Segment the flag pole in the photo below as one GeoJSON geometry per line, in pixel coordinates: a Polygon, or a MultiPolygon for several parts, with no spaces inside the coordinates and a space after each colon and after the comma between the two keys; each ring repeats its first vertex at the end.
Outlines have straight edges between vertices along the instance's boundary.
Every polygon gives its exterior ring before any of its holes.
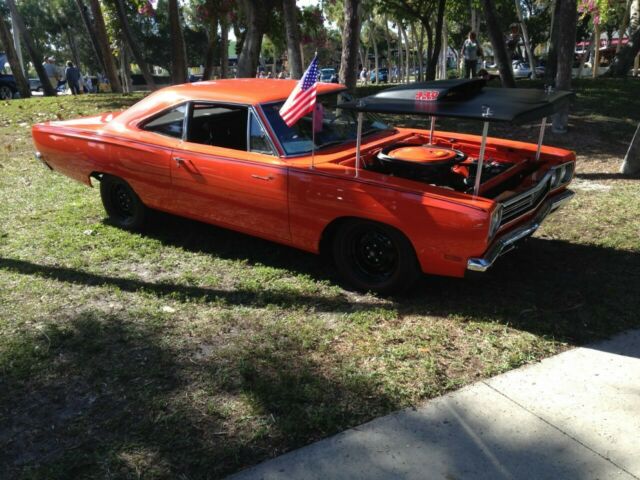
{"type": "MultiPolygon", "coordinates": [[[[312,151],[311,166],[311,170],[314,170],[315,161],[316,141],[315,143],[316,123],[316,111],[317,103],[314,104],[312,111],[312,151]]],[[[314,59],[317,58],[317,49],[314,53],[314,59]]],[[[317,83],[317,78],[313,81],[317,83]]]]}
{"type": "Polygon", "coordinates": [[[312,111],[312,150],[311,167],[312,171],[314,169],[315,157],[316,145],[315,141],[316,121],[316,104],[314,104],[312,111]]]}

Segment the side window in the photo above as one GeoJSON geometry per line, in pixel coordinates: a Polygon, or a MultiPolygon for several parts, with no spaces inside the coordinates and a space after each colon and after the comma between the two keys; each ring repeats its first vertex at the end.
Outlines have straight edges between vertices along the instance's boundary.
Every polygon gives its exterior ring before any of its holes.
{"type": "Polygon", "coordinates": [[[268,154],[273,155],[274,153],[266,133],[262,127],[255,114],[251,113],[250,116],[250,132],[249,137],[250,145],[249,150],[253,152],[268,154]]]}
{"type": "Polygon", "coordinates": [[[148,122],[142,127],[144,130],[153,132],[172,137],[181,139],[183,135],[183,128],[186,109],[186,104],[183,104],[164,113],[148,122]]]}
{"type": "Polygon", "coordinates": [[[193,102],[188,125],[187,141],[191,142],[246,151],[247,147],[247,121],[248,111],[246,107],[193,102]]]}

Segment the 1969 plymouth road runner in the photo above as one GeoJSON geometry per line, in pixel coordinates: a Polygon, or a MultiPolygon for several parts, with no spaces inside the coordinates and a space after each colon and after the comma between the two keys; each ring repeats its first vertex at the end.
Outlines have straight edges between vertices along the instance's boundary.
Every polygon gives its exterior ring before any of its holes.
{"type": "Polygon", "coordinates": [[[408,286],[422,273],[462,277],[467,270],[483,271],[520,239],[532,234],[546,216],[573,196],[567,187],[573,176],[576,155],[570,151],[542,145],[545,118],[570,102],[571,92],[488,88],[482,80],[452,80],[402,85],[356,101],[346,94],[343,85],[318,83],[316,109],[289,128],[278,112],[297,82],[292,80],[234,79],[179,85],[158,90],[123,112],[65,121],[53,121],[35,125],[32,132],[38,159],[50,168],[88,185],[97,178],[104,207],[112,222],[125,229],[141,229],[147,209],[155,209],[225,227],[314,253],[329,252],[340,274],[356,289],[387,293],[408,286]],[[488,137],[486,133],[491,122],[520,123],[543,119],[538,145],[488,137]],[[483,124],[483,136],[434,130],[437,117],[477,120],[483,124]],[[392,128],[383,122],[380,113],[430,116],[430,129],[392,128]]]}

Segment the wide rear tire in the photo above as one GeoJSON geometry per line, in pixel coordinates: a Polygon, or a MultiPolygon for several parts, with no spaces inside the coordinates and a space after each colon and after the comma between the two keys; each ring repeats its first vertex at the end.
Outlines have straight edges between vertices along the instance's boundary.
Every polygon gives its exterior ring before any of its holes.
{"type": "Polygon", "coordinates": [[[419,277],[421,273],[413,247],[407,238],[398,230],[383,224],[366,220],[353,220],[341,225],[335,235],[333,241],[333,255],[337,270],[349,284],[359,290],[388,294],[407,289],[411,287],[419,277]]]}
{"type": "Polygon", "coordinates": [[[141,230],[144,225],[146,213],[146,208],[138,196],[126,181],[117,177],[108,175],[104,175],[100,181],[100,190],[102,202],[111,222],[115,225],[121,228],[132,231],[141,230]]]}

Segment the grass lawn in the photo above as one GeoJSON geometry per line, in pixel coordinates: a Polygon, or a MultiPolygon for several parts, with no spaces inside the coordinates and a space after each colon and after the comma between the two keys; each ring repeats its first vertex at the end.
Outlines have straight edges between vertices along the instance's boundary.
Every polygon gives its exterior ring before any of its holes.
{"type": "MultiPolygon", "coordinates": [[[[124,108],[140,98],[108,95],[28,99],[0,103],[0,475],[5,479],[134,478],[217,478],[381,415],[613,333],[640,326],[640,180],[620,178],[617,170],[640,116],[637,105],[638,80],[579,81],[569,135],[547,135],[546,143],[573,148],[578,154],[575,201],[550,219],[532,239],[501,259],[491,271],[461,280],[429,277],[403,296],[384,298],[345,291],[321,258],[214,227],[161,214],[154,215],[144,235],[124,232],[107,224],[97,191],[50,172],[33,159],[29,128],[35,122],[124,108]]],[[[496,130],[493,134],[536,141],[537,126],[496,130]]]]}

